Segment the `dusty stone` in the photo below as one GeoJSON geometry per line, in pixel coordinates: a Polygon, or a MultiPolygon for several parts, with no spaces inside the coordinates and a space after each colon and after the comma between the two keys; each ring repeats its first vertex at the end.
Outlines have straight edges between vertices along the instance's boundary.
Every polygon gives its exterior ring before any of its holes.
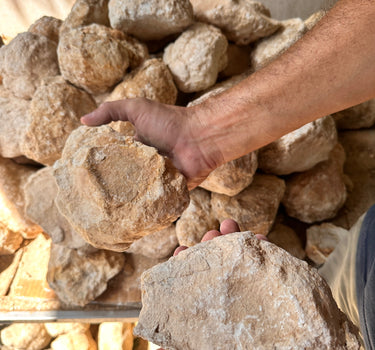
{"type": "Polygon", "coordinates": [[[250,186],[234,197],[230,197],[222,194],[212,193],[211,198],[211,202],[213,213],[220,222],[228,218],[231,218],[237,221],[242,231],[249,230],[257,234],[267,235],[272,227],[280,202],[284,194],[285,188],[285,181],[273,175],[268,175],[256,174],[250,186]]]}
{"type": "Polygon", "coordinates": [[[227,40],[219,29],[207,24],[200,23],[196,23],[179,36],[175,42],[167,46],[163,55],[163,59],[171,71],[178,88],[184,92],[194,92],[204,90],[215,84],[219,72],[223,70],[226,66],[228,61],[227,56],[227,40]]]}
{"type": "Polygon", "coordinates": [[[62,33],[58,47],[58,59],[62,75],[65,79],[93,94],[99,94],[107,91],[122,79],[129,65],[129,56],[126,41],[126,36],[122,32],[97,24],[92,24],[84,27],[74,28],[66,32],[62,33]]]}
{"type": "Polygon", "coordinates": [[[63,22],[63,21],[57,18],[49,16],[43,16],[35,22],[29,27],[28,32],[33,33],[39,35],[43,35],[57,44],[58,44],[59,40],[59,36],[60,28],[63,22]]]}
{"type": "Polygon", "coordinates": [[[176,224],[176,234],[180,245],[188,246],[192,246],[200,242],[205,233],[210,230],[218,229],[219,225],[218,221],[214,216],[211,206],[211,194],[203,189],[197,188],[190,192],[190,203],[187,209],[185,210],[176,224]]]}
{"type": "Polygon", "coordinates": [[[356,129],[367,128],[372,127],[375,123],[375,99],[373,99],[368,101],[336,113],[332,115],[336,123],[337,129],[356,129]]]}
{"type": "Polygon", "coordinates": [[[42,227],[45,232],[51,237],[53,243],[65,246],[71,249],[79,249],[87,251],[92,251],[96,249],[91,247],[71,226],[65,217],[59,212],[55,203],[55,199],[57,195],[58,189],[53,173],[53,167],[47,167],[38,171],[34,174],[30,176],[24,187],[25,199],[25,213],[29,218],[42,227]]]}
{"type": "Polygon", "coordinates": [[[302,37],[306,31],[305,23],[299,18],[295,18],[280,22],[283,26],[271,36],[263,39],[258,42],[251,54],[251,61],[253,69],[258,70],[270,63],[279,56],[302,37]]]}
{"type": "Polygon", "coordinates": [[[303,222],[310,223],[321,221],[333,218],[346,201],[347,194],[343,170],[342,153],[345,154],[342,146],[338,144],[331,153],[330,159],[319,163],[309,170],[304,172],[290,175],[286,180],[286,190],[282,202],[288,215],[297,219],[303,222]]]}
{"type": "Polygon", "coordinates": [[[238,45],[247,45],[263,37],[271,36],[280,26],[280,22],[270,18],[270,12],[265,6],[258,2],[243,0],[191,0],[196,18],[200,21],[212,24],[221,29],[228,39],[234,42],[238,45]]]}
{"type": "Polygon", "coordinates": [[[314,13],[304,21],[305,25],[307,30],[311,30],[326,14],[326,11],[324,10],[320,10],[314,13]]]}
{"type": "Polygon", "coordinates": [[[7,255],[15,253],[15,252],[21,245],[23,241],[23,238],[21,234],[17,232],[14,232],[8,229],[4,224],[0,222],[0,255],[7,255]]]}
{"type": "Polygon", "coordinates": [[[44,324],[40,323],[15,323],[1,330],[1,340],[3,344],[12,348],[20,349],[35,350],[40,350],[45,348],[49,343],[51,339],[44,326],[44,324]]]}
{"type": "Polygon", "coordinates": [[[24,140],[21,149],[27,157],[45,165],[52,165],[56,160],[60,158],[66,140],[71,132],[82,124],[80,122],[80,117],[96,109],[96,103],[90,95],[66,82],[60,75],[43,82],[36,91],[30,105],[30,111],[31,121],[26,132],[24,140]]]}
{"type": "Polygon", "coordinates": [[[163,259],[171,256],[178,244],[176,233],[176,228],[174,224],[160,231],[147,235],[136,241],[131,245],[127,252],[137,254],[141,254],[150,258],[155,259],[163,259]]]}
{"type": "Polygon", "coordinates": [[[97,350],[97,346],[89,330],[85,333],[70,333],[61,335],[56,338],[51,344],[51,349],[54,350],[97,350]]]}
{"type": "Polygon", "coordinates": [[[188,249],[164,263],[156,266],[144,273],[142,277],[143,307],[134,334],[142,337],[165,348],[174,349],[285,349],[360,349],[358,331],[337,306],[333,298],[329,287],[319,274],[305,262],[295,258],[273,244],[256,239],[251,232],[242,232],[219,237],[188,249]]]}
{"type": "Polygon", "coordinates": [[[305,251],[303,248],[302,243],[296,232],[290,227],[277,222],[273,227],[271,231],[267,236],[270,242],[285,250],[295,257],[299,259],[304,259],[306,255],[305,251]]]}
{"type": "Polygon", "coordinates": [[[330,255],[340,241],[342,237],[348,234],[348,231],[340,227],[334,225],[330,223],[324,223],[320,225],[316,225],[309,227],[306,231],[306,254],[315,264],[319,265],[324,264],[329,255],[330,255]]]}
{"type": "Polygon", "coordinates": [[[145,2],[137,0],[110,0],[108,5],[109,9],[109,16],[111,27],[118,29],[133,35],[142,40],[158,40],[172,34],[181,32],[185,28],[193,23],[193,10],[189,0],[153,0],[145,2]]]}
{"type": "Polygon", "coordinates": [[[251,46],[240,46],[233,44],[229,43],[227,52],[228,58],[228,65],[220,74],[221,77],[225,77],[227,78],[238,75],[243,73],[250,68],[250,61],[249,54],[250,56],[251,46]]]}
{"type": "Polygon", "coordinates": [[[108,8],[108,0],[76,0],[69,14],[63,23],[61,28],[61,32],[63,32],[75,28],[86,26],[94,23],[102,25],[109,27],[108,8]]]}
{"type": "Polygon", "coordinates": [[[42,234],[39,234],[29,245],[25,247],[20,264],[9,291],[9,296],[16,297],[29,297],[51,299],[55,297],[54,293],[50,288],[47,282],[46,278],[48,262],[50,255],[51,245],[51,241],[42,234]]]}
{"type": "Polygon", "coordinates": [[[0,256],[0,296],[4,296],[7,295],[10,286],[12,282],[17,270],[23,253],[23,249],[19,249],[14,255],[4,255],[0,256]]]}
{"type": "Polygon", "coordinates": [[[98,332],[98,350],[133,350],[133,340],[134,342],[133,331],[134,326],[132,323],[112,322],[106,322],[100,324],[98,332]]]}
{"type": "Polygon", "coordinates": [[[158,154],[156,149],[142,144],[129,137],[121,135],[108,126],[92,128],[82,126],[73,132],[67,140],[62,157],[54,166],[55,170],[54,174],[59,188],[56,203],[60,211],[68,220],[76,231],[80,233],[90,244],[98,248],[120,251],[126,250],[132,242],[148,234],[159,231],[167,227],[179,217],[188,205],[189,197],[185,179],[177,170],[169,159],[158,154]]]}
{"type": "Polygon", "coordinates": [[[260,149],[258,155],[258,165],[260,169],[268,173],[279,175],[285,175],[297,172],[303,172],[311,168],[320,162],[328,159],[331,151],[337,142],[337,133],[334,121],[331,116],[327,116],[309,123],[294,131],[285,135],[279,139],[260,149]]]}
{"type": "Polygon", "coordinates": [[[76,323],[60,322],[54,322],[52,323],[45,323],[45,327],[50,336],[54,338],[60,335],[70,333],[74,334],[75,333],[85,333],[90,328],[90,324],[88,323],[82,323],[74,322],[76,323]]]}
{"type": "Polygon", "coordinates": [[[130,74],[126,75],[124,81],[117,85],[107,100],[110,101],[119,100],[129,98],[144,97],[159,102],[169,104],[175,104],[177,97],[177,89],[173,81],[173,78],[168,68],[162,60],[163,59],[151,59],[144,62],[138,69],[131,72],[130,74]]]}
{"type": "Polygon", "coordinates": [[[224,194],[228,196],[234,196],[250,185],[253,180],[253,177],[258,167],[257,152],[252,152],[238,159],[229,162],[222,165],[218,168],[211,172],[208,176],[199,186],[207,190],[218,193],[224,194]]]}
{"type": "Polygon", "coordinates": [[[42,231],[41,227],[33,223],[25,217],[24,212],[25,201],[24,194],[22,189],[27,180],[37,169],[30,167],[17,164],[11,160],[0,157],[0,221],[9,230],[20,233],[24,238],[28,239],[36,237],[42,231]]]}
{"type": "Polygon", "coordinates": [[[56,43],[44,36],[35,34],[28,32],[17,35],[8,45],[3,46],[0,50],[0,74],[3,78],[3,85],[8,89],[17,97],[27,99],[31,99],[33,95],[43,78],[50,76],[54,76],[59,74],[59,70],[56,51],[56,43]]]}
{"type": "Polygon", "coordinates": [[[88,254],[80,254],[75,250],[53,244],[48,267],[47,279],[49,284],[61,301],[68,305],[74,305],[83,306],[93,300],[107,289],[107,281],[120,272],[124,264],[125,258],[123,254],[109,251],[102,250],[88,254]]]}

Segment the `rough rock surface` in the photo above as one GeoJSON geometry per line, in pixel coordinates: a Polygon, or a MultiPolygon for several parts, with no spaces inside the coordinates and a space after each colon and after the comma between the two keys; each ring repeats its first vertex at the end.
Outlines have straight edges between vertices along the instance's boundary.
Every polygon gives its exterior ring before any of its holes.
{"type": "Polygon", "coordinates": [[[344,204],[347,198],[347,194],[343,169],[343,161],[345,152],[339,143],[332,151],[330,159],[319,163],[309,170],[303,172],[290,175],[286,180],[286,190],[282,202],[288,215],[297,219],[303,222],[310,223],[321,221],[333,218],[344,204]]]}
{"type": "Polygon", "coordinates": [[[280,223],[276,223],[272,228],[271,232],[267,236],[270,242],[287,251],[296,258],[303,259],[305,258],[306,254],[301,241],[296,232],[290,227],[280,223]]]}
{"type": "Polygon", "coordinates": [[[12,282],[18,268],[23,253],[23,249],[21,248],[13,255],[1,255],[0,258],[0,297],[7,295],[10,286],[12,282]]]}
{"type": "Polygon", "coordinates": [[[247,45],[261,38],[269,36],[275,32],[280,26],[280,22],[271,18],[269,10],[259,2],[244,0],[191,0],[196,18],[200,21],[212,24],[221,29],[228,39],[234,42],[238,45],[247,45]]]}
{"type": "Polygon", "coordinates": [[[21,234],[17,232],[14,232],[10,230],[1,222],[0,223],[0,256],[3,255],[7,255],[15,253],[15,252],[21,245],[23,241],[23,238],[21,234]]]}
{"type": "Polygon", "coordinates": [[[134,37],[130,36],[131,35],[124,34],[125,40],[123,41],[123,45],[125,46],[128,51],[129,61],[129,68],[134,69],[141,65],[145,60],[149,58],[149,56],[148,47],[143,43],[134,37]]]}
{"type": "Polygon", "coordinates": [[[243,73],[250,68],[250,61],[249,54],[250,56],[251,46],[244,46],[246,47],[236,45],[229,42],[227,51],[228,59],[228,64],[226,68],[220,73],[220,77],[230,77],[238,75],[243,73]]]}
{"type": "Polygon", "coordinates": [[[336,113],[332,115],[336,123],[337,129],[356,129],[367,128],[372,127],[375,123],[375,99],[373,99],[368,101],[336,113]]]}
{"type": "Polygon", "coordinates": [[[319,265],[324,264],[327,258],[335,248],[340,241],[341,238],[345,237],[348,233],[348,231],[340,227],[334,225],[330,223],[324,223],[320,225],[316,225],[309,227],[306,231],[306,254],[315,264],[319,265]]]}
{"type": "Polygon", "coordinates": [[[266,172],[278,175],[286,175],[295,172],[302,172],[311,168],[321,161],[327,160],[331,151],[337,142],[337,133],[334,121],[331,116],[327,116],[309,123],[294,131],[285,135],[279,139],[260,149],[258,155],[258,165],[260,169],[266,172]]]}
{"type": "Polygon", "coordinates": [[[90,128],[82,126],[73,132],[67,140],[62,157],[55,165],[55,175],[59,189],[56,202],[60,211],[72,225],[89,243],[98,248],[122,251],[128,248],[132,242],[148,234],[158,231],[167,227],[179,217],[187,206],[189,199],[185,178],[174,167],[169,159],[158,154],[155,148],[149,147],[136,141],[131,137],[121,135],[108,126],[104,126],[97,128],[90,128]]]}
{"type": "Polygon", "coordinates": [[[58,60],[63,77],[75,85],[84,89],[90,93],[95,94],[103,93],[107,91],[122,79],[129,65],[129,56],[126,41],[126,36],[122,32],[97,24],[92,24],[84,27],[74,28],[66,32],[62,33],[58,47],[58,60]]]}
{"type": "Polygon", "coordinates": [[[17,35],[8,45],[3,46],[0,50],[0,74],[3,78],[3,84],[8,89],[17,97],[27,99],[31,99],[36,89],[39,85],[43,78],[50,76],[54,76],[59,74],[59,68],[57,60],[56,47],[56,43],[44,36],[35,34],[28,32],[17,35]]]}
{"type": "Polygon", "coordinates": [[[168,68],[162,60],[163,59],[151,59],[146,61],[136,70],[125,76],[125,79],[118,85],[115,88],[107,100],[108,101],[120,100],[126,98],[144,97],[159,102],[169,104],[175,104],[177,96],[177,89],[173,81],[173,78],[168,68]]]}
{"type": "Polygon", "coordinates": [[[124,264],[125,258],[124,254],[102,250],[88,254],[80,254],[75,250],[52,244],[51,253],[48,268],[47,279],[50,286],[55,292],[61,301],[68,305],[74,305],[83,306],[93,300],[107,289],[107,281],[120,272],[124,264]]]}
{"type": "Polygon", "coordinates": [[[135,254],[141,254],[147,257],[154,259],[163,259],[171,256],[178,244],[176,233],[176,228],[174,224],[162,230],[143,237],[133,243],[127,251],[127,252],[135,254]]]}
{"type": "Polygon", "coordinates": [[[219,72],[223,70],[227,64],[227,40],[219,29],[207,24],[200,23],[196,23],[188,29],[173,43],[167,46],[164,53],[163,59],[171,71],[175,81],[179,89],[184,92],[194,92],[204,90],[215,84],[219,72]]]}
{"type": "Polygon", "coordinates": [[[109,125],[112,129],[125,136],[127,136],[134,137],[136,133],[136,130],[133,124],[129,122],[119,121],[114,121],[109,124],[109,125]]]}
{"type": "Polygon", "coordinates": [[[224,194],[228,196],[234,196],[250,185],[253,180],[253,177],[258,167],[257,152],[252,152],[238,159],[229,162],[222,165],[218,168],[211,172],[208,176],[199,186],[207,190],[218,193],[224,194]]]}
{"type": "Polygon", "coordinates": [[[57,44],[58,44],[59,40],[59,36],[60,28],[63,22],[61,20],[54,17],[47,16],[43,16],[35,22],[29,27],[28,31],[35,34],[42,35],[53,41],[57,44]]]}
{"type": "Polygon", "coordinates": [[[98,346],[99,350],[133,350],[133,344],[134,340],[133,333],[133,329],[134,327],[132,323],[114,322],[105,322],[100,324],[98,332],[98,346]]]}
{"type": "Polygon", "coordinates": [[[65,20],[61,28],[62,32],[72,29],[92,24],[94,23],[103,25],[109,27],[108,8],[108,0],[76,0],[68,16],[65,20]]]}
{"type": "Polygon", "coordinates": [[[92,251],[96,249],[91,247],[71,226],[65,217],[59,212],[55,203],[55,199],[57,195],[58,189],[53,173],[53,167],[47,167],[38,171],[34,174],[30,176],[24,187],[25,199],[25,213],[29,218],[42,227],[45,232],[51,237],[53,243],[65,246],[72,249],[79,249],[87,251],[92,251]]]}
{"type": "Polygon", "coordinates": [[[12,348],[20,349],[35,350],[40,350],[45,348],[49,343],[51,339],[44,326],[44,324],[40,323],[15,323],[1,330],[1,340],[3,344],[12,348]]]}
{"type": "Polygon", "coordinates": [[[320,10],[314,13],[304,21],[305,25],[307,30],[311,30],[326,14],[326,11],[324,10],[320,10]]]}
{"type": "Polygon", "coordinates": [[[200,242],[205,233],[210,230],[218,229],[219,223],[212,213],[211,202],[211,197],[210,193],[200,188],[196,188],[190,192],[190,203],[187,209],[185,210],[176,224],[176,234],[180,245],[188,246],[192,246],[200,242]]]}
{"type": "Polygon", "coordinates": [[[51,344],[51,349],[54,350],[97,350],[97,345],[91,334],[89,330],[85,333],[70,333],[61,335],[56,338],[51,344]]]}
{"type": "Polygon", "coordinates": [[[263,39],[258,42],[255,47],[251,54],[251,59],[252,67],[256,70],[258,70],[270,63],[285,51],[303,36],[306,31],[305,23],[299,18],[295,18],[280,22],[282,23],[282,27],[271,36],[263,39]]]}
{"type": "Polygon", "coordinates": [[[45,327],[47,331],[50,335],[52,337],[56,337],[63,334],[70,333],[85,333],[90,328],[90,324],[88,323],[81,323],[75,322],[77,323],[59,322],[54,322],[52,323],[45,323],[45,327]]]}
{"type": "Polygon", "coordinates": [[[111,27],[118,29],[133,35],[142,40],[159,40],[171,34],[178,33],[193,23],[193,10],[189,0],[153,0],[145,2],[138,0],[109,0],[109,16],[111,27]]]}
{"type": "Polygon", "coordinates": [[[212,193],[211,198],[211,202],[213,213],[220,222],[228,218],[231,218],[237,221],[241,230],[250,230],[257,234],[267,235],[272,227],[280,202],[284,194],[285,188],[284,180],[272,175],[266,175],[256,174],[250,186],[235,196],[231,197],[221,194],[212,193]]]}
{"type": "Polygon", "coordinates": [[[60,75],[53,78],[47,79],[39,86],[34,95],[30,105],[30,114],[31,120],[26,132],[24,140],[21,149],[27,157],[45,165],[52,165],[56,160],[60,158],[66,140],[71,132],[82,124],[80,122],[80,117],[92,111],[96,108],[96,103],[90,95],[66,82],[60,75]]]}
{"type": "Polygon", "coordinates": [[[249,232],[243,232],[218,237],[210,241],[199,244],[182,252],[177,256],[145,272],[142,277],[143,307],[134,333],[165,348],[174,349],[279,349],[359,349],[358,331],[338,308],[326,283],[315,270],[271,243],[258,240],[249,232]]]}
{"type": "Polygon", "coordinates": [[[11,160],[0,157],[0,221],[10,230],[20,233],[23,237],[28,239],[36,237],[42,230],[40,226],[36,225],[29,220],[25,218],[24,211],[25,201],[24,194],[22,189],[27,180],[37,169],[30,167],[17,164],[11,160]]]}

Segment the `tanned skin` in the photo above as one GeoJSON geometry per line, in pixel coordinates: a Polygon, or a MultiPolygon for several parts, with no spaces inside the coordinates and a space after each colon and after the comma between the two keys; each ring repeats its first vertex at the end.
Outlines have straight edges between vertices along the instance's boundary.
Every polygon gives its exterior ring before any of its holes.
{"type": "Polygon", "coordinates": [[[155,147],[163,154],[171,158],[175,166],[186,176],[190,190],[200,184],[210,172],[224,163],[242,156],[271,142],[313,120],[363,102],[375,97],[375,0],[340,0],[317,25],[292,47],[272,63],[250,76],[239,84],[223,93],[207,100],[199,105],[189,108],[166,105],[139,98],[106,103],[80,120],[86,125],[95,126],[118,120],[129,121],[135,125],[137,138],[144,143],[155,147]]]}

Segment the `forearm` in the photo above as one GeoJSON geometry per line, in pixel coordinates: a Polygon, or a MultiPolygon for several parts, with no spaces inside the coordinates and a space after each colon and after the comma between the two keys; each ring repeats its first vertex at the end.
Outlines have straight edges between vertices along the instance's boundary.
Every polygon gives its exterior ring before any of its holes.
{"type": "Polygon", "coordinates": [[[275,61],[225,93],[210,99],[194,108],[200,127],[196,128],[198,141],[206,154],[220,150],[220,163],[236,158],[265,145],[301,126],[318,118],[375,97],[375,71],[373,63],[375,58],[375,1],[366,0],[341,0],[312,31],[275,61]]]}

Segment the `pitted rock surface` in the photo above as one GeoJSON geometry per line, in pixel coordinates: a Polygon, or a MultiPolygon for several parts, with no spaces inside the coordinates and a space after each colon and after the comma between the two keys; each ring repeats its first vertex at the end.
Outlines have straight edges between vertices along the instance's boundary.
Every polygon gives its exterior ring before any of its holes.
{"type": "Polygon", "coordinates": [[[59,40],[59,34],[61,26],[63,22],[63,21],[54,17],[47,16],[43,16],[32,24],[29,28],[28,31],[35,34],[42,35],[46,37],[51,40],[57,44],[58,44],[59,40]]]}

